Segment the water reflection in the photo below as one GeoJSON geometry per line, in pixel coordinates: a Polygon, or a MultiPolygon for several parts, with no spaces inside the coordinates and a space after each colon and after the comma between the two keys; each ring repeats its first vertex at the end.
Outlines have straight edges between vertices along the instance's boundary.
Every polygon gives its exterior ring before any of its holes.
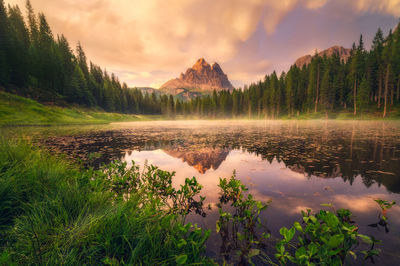
{"type": "MultiPolygon", "coordinates": [[[[145,163],[154,164],[165,170],[175,171],[176,175],[173,181],[176,186],[183,183],[185,178],[195,176],[204,187],[202,194],[207,197],[205,204],[215,205],[218,201],[218,177],[230,177],[235,168],[239,179],[249,187],[249,191],[257,199],[265,202],[273,200],[264,218],[268,220],[268,227],[274,234],[283,226],[291,226],[294,220],[300,220],[300,211],[309,208],[316,210],[320,209],[320,203],[333,203],[338,208],[350,208],[356,216],[355,220],[360,224],[360,233],[372,234],[383,241],[383,260],[387,263],[400,260],[397,249],[400,244],[400,208],[396,207],[390,212],[390,234],[369,225],[377,222],[379,209],[372,199],[379,198],[400,201],[400,139],[400,123],[362,122],[249,122],[206,121],[193,123],[189,122],[155,122],[118,124],[79,130],[75,129],[73,133],[64,133],[54,132],[38,133],[38,143],[52,150],[65,152],[72,158],[80,158],[88,165],[97,167],[102,163],[107,163],[115,159],[121,159],[129,162],[133,160],[141,166],[145,163]]],[[[214,229],[218,214],[211,210],[206,219],[190,218],[205,228],[214,229]]],[[[221,245],[221,241],[214,233],[207,245],[210,254],[218,258],[221,245]]]]}
{"type": "Polygon", "coordinates": [[[180,158],[184,162],[196,169],[199,173],[204,174],[207,170],[211,169],[216,170],[226,158],[229,153],[229,149],[223,148],[225,149],[219,148],[201,148],[197,150],[194,150],[186,148],[181,148],[180,147],[173,149],[166,149],[163,151],[167,154],[176,158],[180,158]]]}
{"type": "Polygon", "coordinates": [[[54,149],[68,152],[73,157],[78,156],[92,166],[97,166],[103,162],[107,163],[115,159],[123,158],[126,152],[137,151],[148,151],[160,149],[171,156],[180,159],[196,169],[200,175],[211,169],[216,170],[226,158],[231,150],[239,150],[256,155],[270,163],[274,160],[281,162],[294,172],[304,174],[309,177],[332,178],[340,177],[345,181],[352,184],[356,177],[360,176],[365,186],[369,187],[373,184],[384,185],[390,192],[400,193],[400,127],[398,123],[389,124],[369,122],[365,123],[340,123],[336,122],[304,123],[296,123],[288,122],[279,124],[273,123],[266,124],[230,123],[222,123],[218,126],[204,124],[200,126],[178,126],[174,123],[157,125],[140,124],[126,125],[110,130],[91,131],[81,134],[49,137],[44,141],[45,145],[54,149]]]}

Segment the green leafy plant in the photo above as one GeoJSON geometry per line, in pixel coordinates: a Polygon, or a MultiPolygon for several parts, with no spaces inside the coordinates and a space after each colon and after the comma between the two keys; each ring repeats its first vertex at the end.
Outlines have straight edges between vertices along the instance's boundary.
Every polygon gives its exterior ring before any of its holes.
{"type": "Polygon", "coordinates": [[[170,188],[171,178],[175,175],[152,166],[147,166],[141,169],[135,165],[129,169],[126,163],[115,162],[98,170],[87,170],[64,159],[56,157],[38,149],[27,143],[20,141],[5,141],[0,138],[0,223],[0,265],[28,265],[33,264],[64,265],[162,265],[191,264],[204,265],[213,264],[212,260],[204,256],[205,244],[210,232],[190,223],[185,223],[184,218],[188,212],[192,210],[194,198],[200,197],[201,187],[195,179],[189,179],[178,189],[170,188]]]}
{"type": "Polygon", "coordinates": [[[244,195],[248,189],[241,181],[236,179],[235,172],[229,180],[220,178],[219,186],[221,191],[218,207],[219,211],[219,218],[216,224],[216,230],[220,235],[222,239],[222,244],[221,251],[227,259],[230,252],[234,252],[239,256],[238,260],[242,262],[247,262],[252,263],[252,258],[257,257],[265,261],[268,257],[262,250],[264,240],[270,237],[269,233],[261,233],[256,229],[266,229],[261,220],[260,215],[268,206],[269,202],[265,204],[260,201],[254,200],[251,194],[244,195]]]}
{"type": "Polygon", "coordinates": [[[287,264],[289,261],[299,265],[343,265],[350,257],[357,258],[355,248],[358,247],[361,241],[371,245],[368,250],[361,251],[365,258],[370,258],[380,253],[379,250],[374,248],[378,241],[371,237],[358,233],[358,227],[351,219],[352,213],[346,209],[341,209],[331,212],[332,211],[320,210],[317,214],[312,214],[310,208],[306,211],[302,211],[303,221],[303,226],[299,222],[295,222],[292,228],[288,229],[284,227],[279,230],[283,238],[276,246],[277,253],[275,255],[281,264],[287,264]],[[296,240],[294,238],[297,232],[298,236],[296,240]]]}
{"type": "Polygon", "coordinates": [[[395,201],[390,202],[386,200],[378,199],[373,200],[378,203],[381,209],[382,213],[382,219],[386,221],[387,219],[387,211],[393,207],[396,203],[395,201]]]}
{"type": "Polygon", "coordinates": [[[111,193],[116,200],[128,200],[132,193],[140,192],[140,194],[145,195],[142,200],[147,201],[167,209],[169,213],[178,214],[184,219],[191,211],[203,216],[207,215],[203,209],[203,203],[206,198],[199,195],[202,188],[195,177],[185,179],[185,183],[181,185],[179,189],[173,187],[172,182],[175,172],[164,171],[153,165],[144,165],[141,171],[139,166],[132,160],[132,165],[129,169],[126,162],[117,161],[102,167],[99,171],[95,171],[91,181],[92,185],[95,187],[99,186],[111,193]]]}
{"type": "Polygon", "coordinates": [[[385,200],[379,199],[375,199],[374,201],[380,206],[381,210],[381,211],[378,215],[378,222],[376,223],[369,224],[368,226],[377,228],[382,227],[383,227],[386,233],[389,233],[389,227],[387,214],[388,210],[392,208],[396,203],[395,201],[390,202],[385,200]]]}

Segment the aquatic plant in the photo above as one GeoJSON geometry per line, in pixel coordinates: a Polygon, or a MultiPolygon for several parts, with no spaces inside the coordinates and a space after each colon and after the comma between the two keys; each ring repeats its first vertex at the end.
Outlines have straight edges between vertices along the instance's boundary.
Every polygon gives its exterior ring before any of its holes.
{"type": "Polygon", "coordinates": [[[383,227],[386,233],[389,233],[389,227],[387,214],[388,210],[392,208],[396,203],[395,201],[390,202],[386,200],[378,199],[373,200],[380,206],[381,210],[381,211],[378,215],[378,222],[367,225],[370,227],[374,227],[380,229],[378,228],[383,227]]]}
{"type": "MultiPolygon", "coordinates": [[[[275,255],[281,264],[287,264],[289,261],[298,265],[343,265],[350,257],[357,258],[356,252],[355,248],[359,246],[361,240],[371,246],[369,249],[360,251],[364,255],[364,259],[371,258],[379,254],[379,250],[375,248],[375,244],[380,242],[372,237],[358,233],[358,227],[352,219],[352,212],[346,209],[332,210],[334,211],[321,210],[313,215],[310,209],[305,210],[307,211],[302,211],[303,221],[303,226],[298,222],[294,222],[294,226],[289,229],[283,226],[279,231],[283,238],[276,246],[277,253],[275,255]],[[298,232],[298,239],[294,240],[295,233],[298,232]]],[[[324,206],[332,206],[330,203],[324,206]]]]}
{"type": "Polygon", "coordinates": [[[156,204],[158,208],[163,209],[172,214],[177,214],[184,219],[186,215],[193,211],[198,214],[204,216],[206,215],[203,209],[203,203],[206,198],[199,195],[202,187],[197,181],[195,177],[185,179],[185,183],[180,185],[179,190],[173,187],[172,182],[175,172],[164,171],[153,165],[149,165],[145,164],[142,169],[132,160],[132,167],[127,167],[127,162],[115,161],[107,165],[103,165],[98,171],[89,172],[91,176],[90,181],[96,187],[100,186],[105,192],[111,192],[114,198],[120,200],[128,200],[132,194],[143,194],[142,201],[156,204]]]}
{"type": "MultiPolygon", "coordinates": [[[[264,203],[254,200],[251,194],[247,193],[247,188],[234,174],[229,180],[220,178],[220,195],[218,207],[220,217],[216,223],[216,231],[221,236],[222,244],[220,251],[224,261],[234,261],[244,264],[254,264],[255,261],[266,264],[274,265],[278,263],[284,265],[291,263],[299,265],[343,265],[352,259],[357,259],[357,253],[363,255],[364,260],[369,259],[373,261],[380,251],[376,246],[380,241],[371,236],[358,233],[358,227],[352,219],[352,214],[350,210],[344,209],[335,210],[333,204],[320,204],[324,207],[329,207],[333,211],[321,210],[313,215],[310,209],[302,211],[303,225],[296,221],[292,228],[281,227],[279,232],[283,239],[277,241],[275,254],[276,262],[268,256],[268,244],[274,240],[270,239],[270,233],[264,222],[260,218],[260,213],[266,209],[270,202],[264,203]],[[359,249],[367,244],[368,248],[359,249]],[[297,235],[297,239],[293,238],[297,235]]],[[[392,207],[396,202],[390,203],[386,201],[376,200],[381,207],[383,211],[392,207]]]]}
{"type": "Polygon", "coordinates": [[[382,219],[386,221],[387,219],[387,211],[393,207],[396,203],[395,201],[390,202],[386,200],[379,199],[375,199],[374,201],[379,204],[380,207],[382,212],[382,219]]]}
{"type": "Polygon", "coordinates": [[[248,189],[241,181],[236,179],[235,172],[230,179],[220,178],[219,186],[221,191],[218,205],[219,217],[216,223],[216,230],[220,235],[222,240],[221,253],[224,256],[224,260],[229,260],[229,256],[233,253],[241,263],[252,263],[252,259],[256,257],[266,263],[271,262],[261,248],[265,247],[265,241],[271,234],[263,232],[268,230],[260,218],[261,212],[267,209],[269,202],[265,203],[255,200],[251,194],[244,195],[248,189]]]}

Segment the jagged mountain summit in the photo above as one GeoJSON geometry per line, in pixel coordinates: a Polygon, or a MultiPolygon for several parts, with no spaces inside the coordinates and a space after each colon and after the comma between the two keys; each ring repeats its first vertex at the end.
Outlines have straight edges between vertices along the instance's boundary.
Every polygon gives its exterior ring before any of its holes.
{"type": "MultiPolygon", "coordinates": [[[[333,46],[329,48],[320,52],[318,52],[318,56],[323,57],[325,54],[328,58],[336,54],[340,57],[340,60],[344,60],[346,62],[350,55],[350,49],[345,48],[341,46],[333,46]]],[[[299,58],[295,61],[295,65],[300,68],[311,63],[311,61],[314,56],[315,55],[306,55],[299,58]]]]}
{"type": "Polygon", "coordinates": [[[167,82],[160,87],[160,91],[174,95],[181,94],[187,92],[209,93],[214,90],[218,91],[225,90],[233,90],[233,87],[228,78],[221,68],[218,63],[210,64],[206,62],[204,58],[200,58],[192,67],[187,69],[185,73],[181,73],[179,78],[172,79],[167,82]]]}

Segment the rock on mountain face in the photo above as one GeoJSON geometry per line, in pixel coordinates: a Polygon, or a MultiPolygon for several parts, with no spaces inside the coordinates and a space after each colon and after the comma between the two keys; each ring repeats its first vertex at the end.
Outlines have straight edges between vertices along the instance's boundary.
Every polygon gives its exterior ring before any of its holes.
{"type": "Polygon", "coordinates": [[[223,72],[220,66],[215,62],[211,67],[202,57],[194,64],[192,68],[187,69],[186,73],[181,73],[180,77],[175,79],[170,80],[161,86],[160,90],[174,95],[179,94],[182,89],[191,90],[201,92],[210,92],[214,90],[218,91],[223,90],[233,90],[233,86],[228,79],[227,75],[223,72]]]}
{"type": "MultiPolygon", "coordinates": [[[[332,56],[336,54],[340,57],[340,61],[341,60],[347,61],[350,55],[350,49],[344,48],[341,46],[334,46],[329,48],[318,53],[318,56],[322,57],[325,55],[328,57],[332,56]]],[[[295,65],[300,68],[304,67],[303,66],[303,65],[307,65],[312,62],[311,61],[313,57],[312,55],[306,55],[299,58],[295,61],[295,65]]]]}

